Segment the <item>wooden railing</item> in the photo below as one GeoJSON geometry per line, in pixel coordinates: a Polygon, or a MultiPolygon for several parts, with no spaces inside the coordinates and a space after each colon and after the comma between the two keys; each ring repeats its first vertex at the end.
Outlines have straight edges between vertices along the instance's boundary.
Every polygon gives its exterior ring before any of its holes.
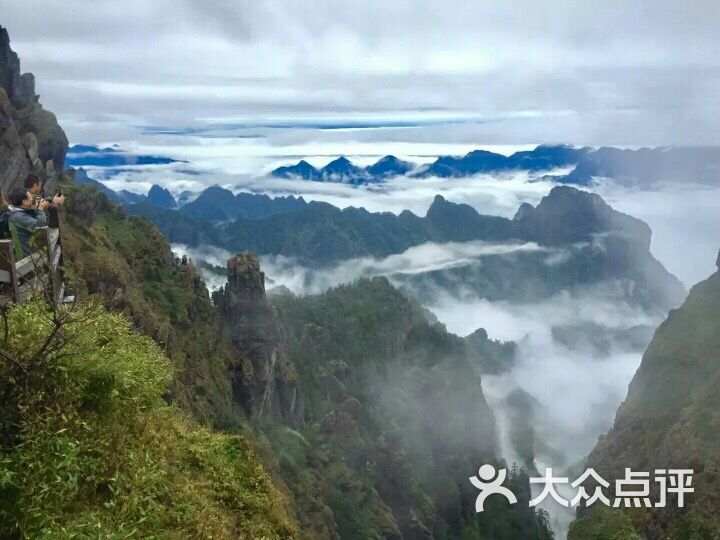
{"type": "Polygon", "coordinates": [[[5,305],[11,302],[18,304],[24,302],[35,292],[43,292],[46,297],[50,297],[55,304],[61,304],[65,299],[65,292],[62,249],[57,211],[49,213],[49,226],[36,229],[33,234],[35,251],[20,260],[16,260],[14,246],[12,240],[0,240],[0,305],[5,305]]]}

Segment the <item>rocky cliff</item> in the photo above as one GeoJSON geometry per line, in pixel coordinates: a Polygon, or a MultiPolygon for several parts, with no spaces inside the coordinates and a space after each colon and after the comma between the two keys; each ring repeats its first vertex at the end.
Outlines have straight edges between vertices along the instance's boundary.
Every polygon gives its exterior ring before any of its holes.
{"type": "Polygon", "coordinates": [[[223,331],[229,338],[237,354],[230,367],[234,397],[244,408],[248,416],[259,418],[282,418],[294,425],[302,421],[302,405],[296,381],[294,369],[290,361],[287,343],[275,311],[267,299],[265,288],[265,277],[254,254],[247,252],[229,258],[227,265],[228,279],[227,285],[212,296],[221,316],[223,331]]]}
{"type": "MultiPolygon", "coordinates": [[[[606,480],[622,479],[626,466],[637,472],[677,468],[694,470],[694,493],[686,497],[686,508],[677,508],[677,500],[670,495],[667,508],[636,508],[615,516],[615,521],[629,519],[636,530],[647,538],[717,538],[720,533],[720,519],[717,512],[720,494],[720,267],[718,272],[694,287],[681,307],[670,312],[668,318],[657,330],[630,385],[627,398],[620,408],[613,426],[608,434],[600,440],[588,460],[588,466],[594,467],[606,480]]],[[[593,519],[608,521],[607,513],[600,514],[594,507],[574,527],[577,532],[593,525],[593,519]]],[[[570,538],[586,538],[578,533],[570,538]]]]}
{"type": "Polygon", "coordinates": [[[0,190],[6,194],[14,188],[19,186],[28,174],[36,174],[46,185],[46,191],[52,191],[56,178],[56,171],[62,171],[68,143],[65,133],[58,124],[55,115],[43,109],[35,92],[35,80],[33,75],[29,73],[22,74],[17,54],[10,47],[7,29],[0,27],[0,190]]]}

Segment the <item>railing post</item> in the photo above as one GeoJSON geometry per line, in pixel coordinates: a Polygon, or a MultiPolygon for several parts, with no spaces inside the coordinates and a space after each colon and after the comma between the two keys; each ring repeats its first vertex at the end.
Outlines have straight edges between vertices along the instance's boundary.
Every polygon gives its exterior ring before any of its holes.
{"type": "Polygon", "coordinates": [[[63,254],[60,230],[60,211],[58,206],[50,206],[48,209],[48,225],[50,229],[50,236],[48,244],[52,252],[50,262],[51,269],[56,285],[56,303],[61,303],[64,301],[65,289],[65,282],[63,254]]]}
{"type": "Polygon", "coordinates": [[[45,241],[47,245],[48,261],[48,268],[53,297],[53,301],[57,304],[62,302],[64,293],[63,288],[64,283],[62,269],[62,253],[60,243],[60,238],[59,229],[55,228],[47,228],[45,231],[45,241]]]}
{"type": "Polygon", "coordinates": [[[5,293],[10,301],[17,302],[18,298],[18,290],[19,284],[15,264],[15,253],[13,244],[11,240],[0,240],[0,284],[5,293]]]}
{"type": "MultiPolygon", "coordinates": [[[[64,301],[64,278],[62,253],[59,227],[46,227],[37,228],[33,233],[32,239],[35,251],[19,261],[15,261],[15,250],[12,240],[0,240],[0,305],[10,302],[21,303],[32,293],[32,288],[40,286],[50,294],[45,295],[57,306],[64,301]]],[[[54,221],[51,217],[50,221],[57,225],[58,219],[57,209],[54,209],[54,221]]]]}

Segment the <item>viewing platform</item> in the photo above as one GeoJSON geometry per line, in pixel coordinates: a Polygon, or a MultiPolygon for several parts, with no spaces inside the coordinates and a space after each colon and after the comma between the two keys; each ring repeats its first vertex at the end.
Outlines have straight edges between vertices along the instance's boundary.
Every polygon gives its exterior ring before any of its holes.
{"type": "Polygon", "coordinates": [[[36,251],[18,261],[12,239],[0,240],[0,307],[11,303],[19,304],[24,302],[36,292],[41,292],[57,305],[66,301],[63,265],[63,256],[59,222],[57,209],[48,209],[48,226],[36,229],[33,234],[33,240],[36,251]]]}

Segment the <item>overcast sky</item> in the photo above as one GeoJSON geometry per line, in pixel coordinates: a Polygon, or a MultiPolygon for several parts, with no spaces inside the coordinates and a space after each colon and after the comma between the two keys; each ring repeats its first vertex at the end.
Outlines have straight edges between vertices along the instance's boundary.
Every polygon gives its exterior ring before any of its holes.
{"type": "Polygon", "coordinates": [[[6,26],[25,70],[35,72],[44,105],[57,114],[73,142],[130,140],[149,128],[194,129],[211,136],[262,133],[274,145],[294,144],[305,139],[434,142],[473,144],[533,144],[541,142],[632,145],[720,143],[720,38],[720,6],[713,0],[669,1],[538,2],[432,1],[281,1],[247,2],[202,0],[106,1],[65,0],[61,2],[0,0],[0,24],[6,26]]]}

